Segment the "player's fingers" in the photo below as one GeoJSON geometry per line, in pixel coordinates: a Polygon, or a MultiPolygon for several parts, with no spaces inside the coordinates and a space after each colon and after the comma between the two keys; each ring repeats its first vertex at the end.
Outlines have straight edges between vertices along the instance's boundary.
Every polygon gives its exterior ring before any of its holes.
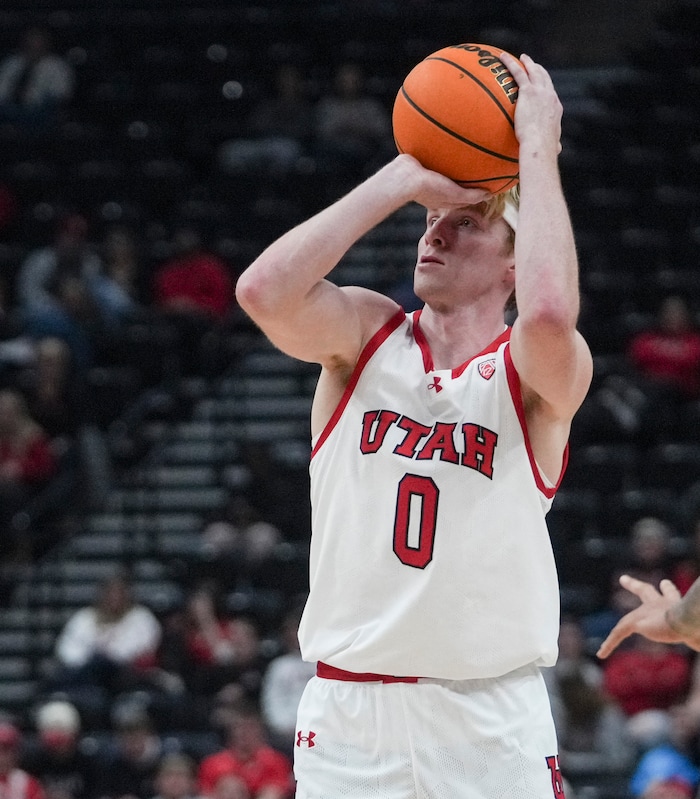
{"type": "Polygon", "coordinates": [[[621,642],[630,636],[633,630],[632,625],[627,616],[617,623],[600,646],[596,654],[598,658],[604,659],[608,657],[621,642]]]}
{"type": "Polygon", "coordinates": [[[655,587],[649,583],[634,578],[629,575],[624,574],[619,577],[620,584],[627,590],[634,594],[643,601],[648,601],[660,595],[655,587]]]}
{"type": "Polygon", "coordinates": [[[503,63],[508,69],[515,79],[519,86],[521,82],[527,79],[528,74],[522,63],[512,55],[506,52],[502,52],[499,56],[503,63]]]}
{"type": "Polygon", "coordinates": [[[530,79],[548,86],[553,87],[553,82],[550,74],[544,67],[529,56],[527,54],[523,53],[520,58],[521,61],[525,66],[528,75],[530,79]]]}
{"type": "Polygon", "coordinates": [[[662,595],[666,598],[671,599],[678,602],[682,597],[681,593],[673,582],[668,579],[663,579],[660,583],[659,587],[662,595]]]}
{"type": "Polygon", "coordinates": [[[461,192],[465,198],[469,198],[469,202],[476,204],[490,199],[493,195],[487,190],[479,188],[470,188],[460,187],[461,192]]]}

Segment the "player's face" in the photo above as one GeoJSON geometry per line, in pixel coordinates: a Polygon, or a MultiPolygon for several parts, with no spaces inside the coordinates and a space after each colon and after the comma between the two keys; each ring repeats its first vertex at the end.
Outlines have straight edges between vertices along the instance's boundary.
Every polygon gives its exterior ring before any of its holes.
{"type": "Polygon", "coordinates": [[[477,299],[486,293],[509,294],[513,287],[513,269],[514,259],[508,225],[502,218],[487,219],[475,205],[457,209],[429,209],[426,218],[426,231],[418,245],[418,254],[414,280],[415,293],[427,303],[448,301],[452,304],[477,299]]]}

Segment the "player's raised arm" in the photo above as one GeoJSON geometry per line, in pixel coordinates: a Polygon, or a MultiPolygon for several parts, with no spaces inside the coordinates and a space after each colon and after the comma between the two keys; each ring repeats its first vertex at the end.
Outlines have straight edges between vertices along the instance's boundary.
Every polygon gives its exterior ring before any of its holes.
{"type": "Polygon", "coordinates": [[[588,389],[592,371],[590,351],[576,330],[579,307],[578,263],[573,232],[561,184],[558,163],[560,144],[562,107],[550,77],[544,68],[524,54],[519,62],[504,52],[503,61],[517,81],[519,88],[515,117],[516,134],[519,140],[520,204],[515,250],[515,277],[518,318],[514,325],[511,346],[513,360],[524,383],[547,403],[554,418],[570,419],[581,403],[588,389]]]}
{"type": "Polygon", "coordinates": [[[235,291],[239,304],[278,347],[292,356],[326,365],[354,363],[363,345],[367,330],[376,325],[376,320],[391,313],[395,306],[390,299],[366,290],[340,288],[325,279],[352,245],[366,233],[405,204],[414,201],[427,206],[439,203],[447,205],[465,205],[481,201],[486,194],[480,190],[464,189],[445,177],[424,169],[410,156],[400,155],[336,202],[285,234],[266,249],[240,277],[235,291]]]}

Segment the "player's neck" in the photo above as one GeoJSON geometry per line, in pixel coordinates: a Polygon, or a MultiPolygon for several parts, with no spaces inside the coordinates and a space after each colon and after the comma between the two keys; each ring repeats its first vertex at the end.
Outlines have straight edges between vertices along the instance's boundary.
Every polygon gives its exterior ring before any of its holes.
{"type": "Polygon", "coordinates": [[[503,332],[505,328],[503,309],[495,309],[489,313],[482,308],[470,307],[445,312],[426,306],[422,311],[419,324],[429,346],[433,360],[434,368],[438,370],[456,368],[482,351],[503,332]]]}

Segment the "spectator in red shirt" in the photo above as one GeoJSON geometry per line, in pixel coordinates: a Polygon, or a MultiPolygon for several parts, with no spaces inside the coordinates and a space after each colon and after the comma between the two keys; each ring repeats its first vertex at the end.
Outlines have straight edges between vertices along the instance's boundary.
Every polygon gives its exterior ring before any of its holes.
{"type": "Polygon", "coordinates": [[[0,795],[9,799],[45,799],[44,791],[38,779],[22,769],[18,767],[21,735],[18,729],[12,723],[6,722],[0,722],[0,795]]]}
{"type": "Polygon", "coordinates": [[[662,714],[667,714],[672,707],[683,703],[687,697],[691,681],[691,663],[685,650],[667,644],[651,641],[638,635],[631,637],[629,646],[620,649],[604,663],[603,686],[607,694],[616,701],[628,718],[628,731],[640,744],[645,742],[639,738],[653,721],[655,727],[662,714]]]}
{"type": "Polygon", "coordinates": [[[176,231],[173,242],[175,250],[173,257],[165,261],[156,272],[154,280],[154,300],[159,308],[177,314],[202,316],[206,318],[217,319],[224,319],[232,307],[234,299],[233,290],[233,283],[226,264],[215,254],[207,251],[203,246],[198,232],[187,226],[176,231]]]}
{"type": "Polygon", "coordinates": [[[199,790],[204,797],[214,797],[217,791],[217,785],[222,777],[232,775],[242,779],[253,799],[289,799],[293,794],[293,780],[291,764],[287,758],[267,743],[264,726],[258,710],[249,705],[241,705],[232,720],[229,729],[229,740],[227,748],[204,758],[200,764],[199,773],[199,790]]]}
{"type": "Polygon", "coordinates": [[[700,398],[700,331],[694,323],[686,300],[682,296],[672,295],[663,300],[659,309],[656,323],[653,327],[641,331],[631,338],[628,348],[628,354],[631,361],[643,377],[674,394],[681,400],[700,398]]]}
{"type": "Polygon", "coordinates": [[[235,305],[232,277],[226,263],[214,253],[209,251],[203,246],[199,233],[190,227],[183,227],[176,231],[173,241],[174,251],[173,256],[162,263],[155,272],[153,283],[153,299],[155,310],[160,313],[176,341],[175,346],[180,359],[180,371],[187,373],[197,373],[215,353],[218,334],[227,321],[235,305]]]}

